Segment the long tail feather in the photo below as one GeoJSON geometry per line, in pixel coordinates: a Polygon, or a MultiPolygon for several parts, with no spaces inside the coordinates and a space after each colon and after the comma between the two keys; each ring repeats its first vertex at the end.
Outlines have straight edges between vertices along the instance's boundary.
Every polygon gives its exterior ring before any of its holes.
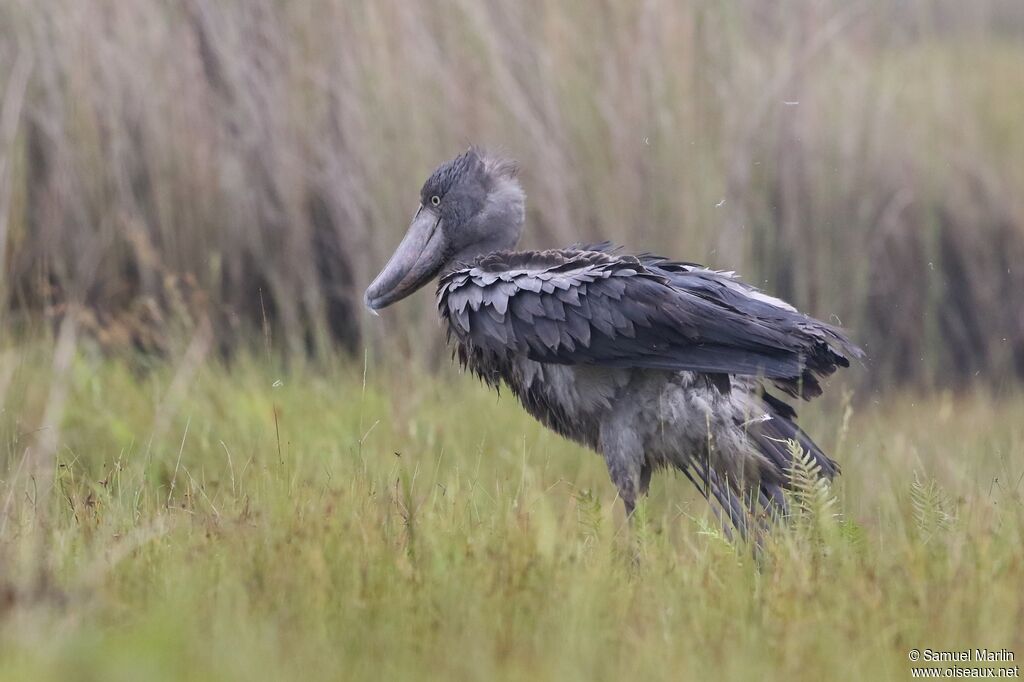
{"type": "Polygon", "coordinates": [[[755,486],[721,476],[705,457],[692,457],[685,466],[678,467],[707,500],[716,502],[725,521],[745,539],[750,539],[759,545],[761,535],[772,523],[787,516],[788,512],[785,490],[790,487],[793,456],[788,443],[794,441],[813,458],[820,468],[821,475],[830,479],[839,473],[839,465],[826,455],[794,421],[796,414],[789,405],[771,396],[765,395],[766,418],[742,425],[752,445],[764,456],[766,464],[755,486]]]}

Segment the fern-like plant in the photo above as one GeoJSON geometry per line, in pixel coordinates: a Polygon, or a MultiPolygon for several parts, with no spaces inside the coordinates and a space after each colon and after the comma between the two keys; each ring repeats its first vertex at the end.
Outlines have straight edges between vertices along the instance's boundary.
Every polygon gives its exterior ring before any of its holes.
{"type": "Polygon", "coordinates": [[[790,438],[786,444],[792,458],[790,473],[791,484],[790,493],[791,514],[801,521],[807,521],[814,525],[825,523],[833,523],[839,520],[841,516],[838,510],[838,501],[833,492],[829,481],[822,476],[820,466],[813,456],[796,441],[790,438]]]}
{"type": "Polygon", "coordinates": [[[925,543],[929,542],[937,533],[949,529],[955,521],[955,516],[952,503],[947,494],[935,480],[929,477],[925,477],[915,471],[910,493],[915,523],[918,531],[925,543]]]}

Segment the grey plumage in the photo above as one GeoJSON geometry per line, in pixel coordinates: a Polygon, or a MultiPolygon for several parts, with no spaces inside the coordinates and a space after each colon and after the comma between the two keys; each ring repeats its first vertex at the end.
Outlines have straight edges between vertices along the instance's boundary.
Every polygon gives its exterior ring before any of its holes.
{"type": "Polygon", "coordinates": [[[652,472],[665,466],[679,469],[710,499],[715,499],[735,528],[745,531],[750,513],[782,511],[792,457],[785,441],[796,440],[818,463],[824,476],[832,477],[839,469],[795,423],[795,410],[767,391],[772,386],[793,397],[813,398],[821,393],[820,381],[862,354],[839,329],[804,315],[781,300],[766,295],[730,274],[649,254],[629,255],[607,244],[546,251],[511,251],[521,232],[523,196],[510,165],[473,149],[435,171],[421,192],[421,209],[403,244],[367,293],[367,305],[378,309],[420,287],[427,271],[439,276],[437,306],[460,363],[492,385],[506,384],[531,414],[555,431],[601,453],[628,512],[646,491],[652,472]]]}
{"type": "Polygon", "coordinates": [[[789,306],[737,281],[732,275],[646,255],[639,257],[618,254],[607,244],[546,252],[498,252],[482,257],[471,266],[442,276],[438,290],[439,310],[458,340],[488,352],[522,354],[537,362],[762,376],[772,380],[784,391],[810,398],[821,393],[818,379],[850,364],[847,357],[857,352],[839,330],[801,314],[789,306]]]}

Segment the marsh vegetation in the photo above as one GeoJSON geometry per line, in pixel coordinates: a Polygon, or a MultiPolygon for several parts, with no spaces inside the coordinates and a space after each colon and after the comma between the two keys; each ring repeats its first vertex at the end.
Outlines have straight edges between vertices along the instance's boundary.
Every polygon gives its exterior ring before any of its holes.
{"type": "Polygon", "coordinates": [[[474,2],[0,0],[0,679],[580,679],[906,679],[909,649],[1007,648],[1024,657],[1024,199],[1024,12],[1017,0],[874,2],[474,2]],[[559,438],[449,364],[428,293],[370,324],[358,297],[409,221],[424,174],[470,142],[502,147],[519,159],[528,196],[527,247],[609,239],[730,270],[825,320],[842,322],[869,353],[867,365],[832,383],[827,398],[801,408],[801,424],[844,468],[833,487],[797,486],[792,523],[774,533],[757,563],[748,547],[730,541],[687,480],[661,473],[630,527],[599,458],[559,438]]]}

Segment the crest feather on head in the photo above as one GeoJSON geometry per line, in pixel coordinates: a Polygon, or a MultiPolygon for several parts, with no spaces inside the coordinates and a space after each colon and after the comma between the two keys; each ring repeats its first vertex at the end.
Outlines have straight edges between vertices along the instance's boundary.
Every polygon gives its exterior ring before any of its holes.
{"type": "Polygon", "coordinates": [[[476,155],[483,163],[485,172],[494,179],[501,179],[512,180],[516,178],[519,171],[519,167],[517,162],[501,153],[491,152],[481,147],[475,145],[470,147],[469,152],[476,155]]]}

